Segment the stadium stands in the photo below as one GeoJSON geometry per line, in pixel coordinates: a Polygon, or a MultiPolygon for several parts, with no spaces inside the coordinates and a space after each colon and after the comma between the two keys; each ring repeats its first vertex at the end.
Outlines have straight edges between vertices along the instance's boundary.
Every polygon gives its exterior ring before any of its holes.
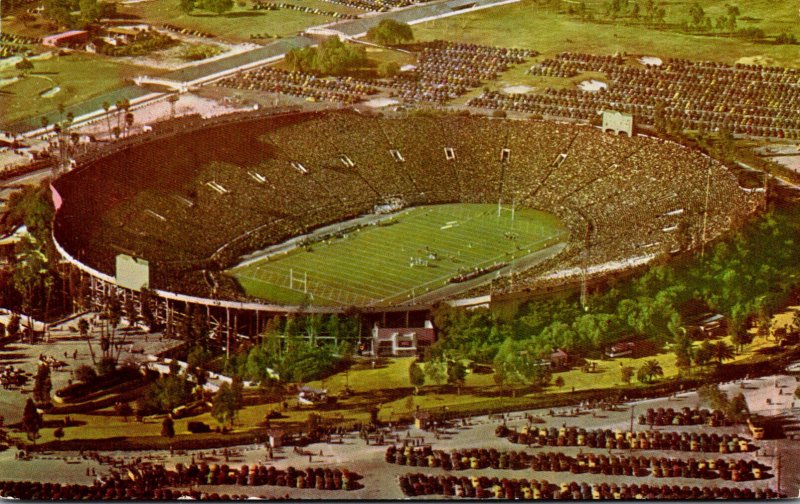
{"type": "MultiPolygon", "coordinates": [[[[516,121],[459,115],[416,115],[401,119],[342,112],[294,114],[233,122],[197,130],[174,128],[166,136],[84,164],[54,183],[65,201],[55,224],[56,239],[77,259],[113,275],[115,255],[122,252],[149,260],[154,272],[153,287],[197,295],[245,299],[222,271],[236,263],[240,256],[327,224],[372,212],[377,206],[401,200],[407,206],[439,203],[470,202],[514,204],[548,211],[560,217],[571,231],[571,244],[557,262],[548,262],[548,268],[580,265],[579,251],[589,233],[593,265],[699,245],[702,236],[710,240],[744,219],[756,206],[759,194],[742,191],[733,175],[717,161],[673,143],[646,137],[630,138],[605,134],[596,128],[541,121],[516,121]],[[452,149],[453,159],[447,158],[446,149],[452,149]]],[[[501,278],[494,287],[495,292],[535,285],[542,268],[516,273],[514,285],[501,278]]]]}

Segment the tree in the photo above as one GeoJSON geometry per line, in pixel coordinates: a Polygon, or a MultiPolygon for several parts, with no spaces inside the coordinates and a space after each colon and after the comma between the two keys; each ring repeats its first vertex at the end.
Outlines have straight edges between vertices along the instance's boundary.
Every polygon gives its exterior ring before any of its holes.
{"type": "Polygon", "coordinates": [[[75,379],[85,383],[89,383],[97,377],[97,374],[94,368],[85,364],[82,364],[76,368],[75,373],[75,379]]]}
{"type": "Polygon", "coordinates": [[[393,45],[413,41],[414,38],[412,28],[406,23],[399,22],[393,19],[384,19],[379,24],[368,30],[367,37],[376,44],[385,45],[393,45]]]}
{"type": "Polygon", "coordinates": [[[396,75],[400,72],[400,66],[397,62],[391,61],[383,61],[378,66],[378,72],[379,76],[387,78],[392,77],[396,75]]]}
{"type": "Polygon", "coordinates": [[[133,415],[133,411],[129,403],[125,402],[116,402],[114,408],[115,414],[119,416],[123,417],[124,421],[127,422],[129,416],[133,415]]]}
{"type": "Polygon", "coordinates": [[[460,360],[452,360],[447,362],[447,382],[450,386],[455,385],[457,388],[457,394],[460,395],[461,389],[464,384],[466,376],[466,368],[460,360]]]}
{"type": "Polygon", "coordinates": [[[366,52],[364,48],[346,44],[337,37],[329,37],[316,47],[295,48],[287,53],[285,60],[292,70],[311,72],[328,75],[341,75],[350,70],[366,64],[366,52]]]}
{"type": "Polygon", "coordinates": [[[112,130],[110,120],[110,105],[108,101],[104,101],[102,104],[102,107],[104,111],[106,120],[108,134],[109,138],[112,136],[112,130]]]}
{"type": "Polygon", "coordinates": [[[747,327],[746,324],[740,323],[741,324],[731,325],[731,340],[737,347],[739,352],[742,352],[745,346],[751,343],[753,339],[753,336],[747,327]]]}
{"type": "Polygon", "coordinates": [[[226,12],[231,10],[234,4],[233,0],[200,0],[199,6],[203,9],[209,11],[213,12],[219,15],[226,12]]]}
{"type": "Polygon", "coordinates": [[[171,438],[175,437],[174,423],[173,419],[169,415],[165,417],[162,423],[161,434],[162,437],[171,438]]]}
{"type": "Polygon", "coordinates": [[[135,302],[132,296],[127,296],[125,300],[124,307],[125,314],[128,320],[128,327],[134,327],[138,319],[139,315],[135,302]]]}
{"type": "Polygon", "coordinates": [[[79,0],[80,19],[85,26],[95,22],[101,17],[101,9],[96,0],[79,0]]]}
{"type": "Polygon", "coordinates": [[[656,376],[663,376],[663,370],[658,361],[652,359],[645,362],[640,368],[637,373],[637,379],[642,382],[651,383],[656,376]]]}
{"type": "Polygon", "coordinates": [[[674,338],[673,349],[676,360],[676,366],[680,369],[685,370],[691,367],[693,352],[692,340],[685,330],[681,330],[674,338]]]}
{"type": "Polygon", "coordinates": [[[81,318],[78,323],[78,327],[81,338],[86,339],[92,360],[93,365],[97,366],[95,355],[91,341],[91,338],[89,332],[90,327],[89,323],[85,318],[81,318]]]}
{"type": "Polygon", "coordinates": [[[703,9],[699,4],[695,2],[689,9],[689,13],[693,23],[696,26],[700,26],[703,21],[705,17],[705,13],[703,9]]]}
{"type": "Polygon", "coordinates": [[[29,59],[25,58],[24,58],[15,64],[15,68],[24,72],[31,70],[34,68],[33,64],[29,59]]]}
{"type": "Polygon", "coordinates": [[[17,244],[17,264],[12,275],[12,279],[17,290],[22,296],[22,309],[28,314],[29,326],[32,326],[32,314],[34,299],[37,292],[42,288],[44,277],[48,272],[46,268],[47,259],[41,249],[34,244],[30,237],[25,237],[17,244]]]}
{"type": "Polygon", "coordinates": [[[14,337],[17,336],[20,330],[20,316],[16,313],[12,313],[6,328],[7,332],[10,337],[14,337]]]}
{"type": "Polygon", "coordinates": [[[639,2],[634,2],[631,9],[630,16],[633,21],[638,20],[640,16],[640,7],[638,3],[639,2]]]}
{"type": "Polygon", "coordinates": [[[620,368],[621,379],[623,383],[628,384],[630,383],[634,373],[634,368],[629,366],[624,366],[620,368]]]}
{"type": "Polygon", "coordinates": [[[213,399],[213,404],[211,412],[212,417],[216,419],[220,424],[224,424],[228,423],[232,426],[237,411],[235,394],[231,387],[227,382],[223,382],[213,399]]]}
{"type": "Polygon", "coordinates": [[[154,312],[153,314],[152,299],[152,295],[150,290],[146,288],[142,288],[140,292],[141,319],[148,328],[148,332],[155,332],[157,322],[154,312]]]}
{"type": "Polygon", "coordinates": [[[22,429],[27,435],[28,439],[34,442],[39,437],[38,433],[43,425],[43,420],[34,403],[33,399],[28,398],[24,408],[23,414],[21,422],[22,429]]]}
{"type": "Polygon", "coordinates": [[[700,346],[697,350],[695,354],[695,361],[698,365],[703,366],[707,364],[713,357],[713,349],[711,344],[706,339],[700,346]]]}
{"type": "Polygon", "coordinates": [[[447,371],[448,367],[447,362],[443,359],[435,359],[437,360],[432,360],[426,363],[425,368],[425,375],[427,379],[438,385],[441,385],[447,382],[448,378],[448,373],[447,371]]]}
{"type": "Polygon", "coordinates": [[[707,384],[698,388],[698,396],[701,401],[709,405],[713,409],[720,410],[722,411],[727,409],[728,405],[728,397],[726,393],[720,390],[716,384],[707,384]]]}
{"type": "Polygon", "coordinates": [[[739,392],[728,403],[725,412],[728,417],[735,422],[744,422],[749,415],[749,407],[743,393],[739,392]]]}
{"type": "Polygon", "coordinates": [[[49,366],[45,364],[39,364],[34,381],[33,397],[37,404],[46,404],[50,402],[50,393],[52,389],[52,385],[49,366]]]}
{"type": "Polygon", "coordinates": [[[717,360],[718,364],[722,364],[723,360],[730,360],[734,358],[734,352],[733,347],[722,341],[720,341],[713,345],[712,354],[713,358],[717,360]]]}
{"type": "Polygon", "coordinates": [[[53,433],[54,437],[58,440],[60,440],[64,437],[65,433],[63,427],[59,427],[55,429],[53,433]]]}
{"type": "Polygon", "coordinates": [[[179,0],[179,7],[181,11],[185,14],[190,14],[194,10],[196,6],[195,4],[195,0],[179,0]]]}
{"type": "Polygon", "coordinates": [[[420,387],[424,386],[425,380],[425,373],[416,360],[410,364],[409,369],[409,379],[410,383],[414,388],[414,395],[418,395],[420,387]]]}
{"type": "Polygon", "coordinates": [[[559,376],[555,379],[554,384],[555,386],[560,389],[561,388],[565,385],[565,381],[563,377],[561,376],[559,376]]]}

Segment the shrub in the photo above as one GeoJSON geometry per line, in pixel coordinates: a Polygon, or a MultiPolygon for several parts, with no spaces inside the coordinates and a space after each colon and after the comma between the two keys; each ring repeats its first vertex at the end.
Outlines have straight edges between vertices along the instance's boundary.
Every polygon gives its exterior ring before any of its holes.
{"type": "Polygon", "coordinates": [[[88,383],[95,379],[97,375],[96,371],[91,367],[87,365],[83,364],[78,367],[75,371],[75,378],[79,381],[84,383],[88,383]]]}
{"type": "Polygon", "coordinates": [[[223,52],[223,50],[220,46],[203,44],[201,45],[197,45],[186,47],[181,54],[181,58],[187,61],[196,61],[206,59],[217,55],[223,52]]]}
{"type": "Polygon", "coordinates": [[[210,426],[203,422],[197,421],[189,421],[187,427],[189,432],[197,434],[198,433],[206,433],[211,431],[210,426]]]}

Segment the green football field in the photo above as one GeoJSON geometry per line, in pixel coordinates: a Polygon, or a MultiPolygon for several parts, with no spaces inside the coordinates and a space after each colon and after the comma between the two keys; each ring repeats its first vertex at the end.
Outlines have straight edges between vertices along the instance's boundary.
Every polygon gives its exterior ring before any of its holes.
{"type": "Polygon", "coordinates": [[[567,239],[567,231],[555,216],[540,211],[516,208],[513,217],[509,207],[498,215],[497,205],[489,204],[447,204],[408,209],[380,225],[370,225],[328,240],[313,242],[309,248],[297,248],[289,252],[271,256],[228,271],[248,294],[271,302],[284,304],[351,305],[383,305],[407,301],[448,284],[449,279],[463,273],[520,258],[567,239]]]}

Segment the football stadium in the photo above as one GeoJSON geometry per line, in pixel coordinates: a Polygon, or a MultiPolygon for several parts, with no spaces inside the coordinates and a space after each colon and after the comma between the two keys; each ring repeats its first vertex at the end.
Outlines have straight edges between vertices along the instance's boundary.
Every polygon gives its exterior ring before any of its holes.
{"type": "Polygon", "coordinates": [[[729,168],[701,152],[661,139],[612,133],[597,127],[538,120],[517,120],[460,114],[364,114],[346,109],[333,111],[238,114],[209,121],[187,118],[165,124],[150,138],[85,161],[53,183],[58,210],[53,232],[61,255],[97,280],[138,289],[146,285],[168,299],[247,309],[341,311],[351,306],[370,310],[429,305],[437,301],[544,288],[618,271],[687,250],[700,249],[730,228],[740,225],[764,199],[759,190],[743,189],[729,168]],[[119,264],[144,264],[138,280],[119,280],[132,275],[119,264]]]}

